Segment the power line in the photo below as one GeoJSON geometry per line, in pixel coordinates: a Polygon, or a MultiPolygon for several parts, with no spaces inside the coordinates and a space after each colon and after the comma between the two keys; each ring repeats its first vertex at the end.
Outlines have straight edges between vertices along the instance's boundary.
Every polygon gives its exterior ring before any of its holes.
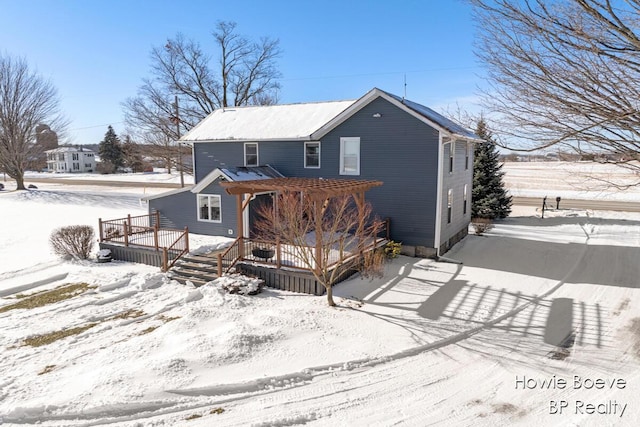
{"type": "Polygon", "coordinates": [[[95,125],[84,127],[71,129],[68,131],[75,131],[89,129],[107,126],[121,124],[126,122],[122,121],[120,122],[112,122],[104,124],[99,125],[95,125]]]}
{"type": "Polygon", "coordinates": [[[341,75],[325,76],[303,77],[285,78],[281,80],[283,81],[315,80],[339,78],[364,77],[368,76],[391,75],[403,74],[412,73],[421,73],[437,71],[444,71],[461,70],[476,69],[480,67],[476,66],[469,66],[467,67],[456,67],[434,68],[421,70],[407,71],[392,71],[388,72],[368,73],[355,74],[341,75]]]}

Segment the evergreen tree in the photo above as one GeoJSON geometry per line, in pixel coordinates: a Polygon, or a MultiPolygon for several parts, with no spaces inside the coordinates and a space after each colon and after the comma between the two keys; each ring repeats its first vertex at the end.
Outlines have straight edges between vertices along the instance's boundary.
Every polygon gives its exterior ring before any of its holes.
{"type": "Polygon", "coordinates": [[[129,135],[124,136],[124,143],[122,144],[123,162],[126,167],[131,169],[132,172],[142,172],[144,168],[144,163],[140,151],[139,147],[136,143],[132,141],[129,135]]]}
{"type": "Polygon", "coordinates": [[[489,130],[484,119],[481,117],[477,124],[476,134],[484,141],[476,144],[474,152],[474,172],[472,196],[472,218],[485,218],[494,219],[507,217],[511,211],[512,198],[507,193],[502,180],[504,173],[502,170],[502,165],[499,161],[499,156],[493,136],[489,130]]]}
{"type": "Polygon", "coordinates": [[[123,167],[124,163],[123,149],[119,138],[111,126],[108,126],[108,129],[103,140],[99,144],[99,155],[102,163],[107,166],[104,170],[111,173],[116,172],[118,168],[123,167]]]}

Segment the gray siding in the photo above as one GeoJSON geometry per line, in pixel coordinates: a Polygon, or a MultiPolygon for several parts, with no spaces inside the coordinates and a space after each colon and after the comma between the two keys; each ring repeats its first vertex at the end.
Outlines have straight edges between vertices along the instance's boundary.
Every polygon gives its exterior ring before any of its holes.
{"type": "Polygon", "coordinates": [[[433,247],[435,235],[435,225],[437,182],[437,165],[439,132],[434,129],[382,99],[378,98],[363,108],[348,120],[325,136],[322,140],[321,176],[329,178],[340,178],[339,171],[340,137],[360,137],[360,175],[347,178],[371,179],[383,181],[384,185],[373,189],[366,194],[366,198],[372,205],[375,213],[381,218],[391,217],[391,238],[406,245],[433,247]],[[381,117],[372,117],[376,113],[380,113],[381,117]]]}
{"type": "Polygon", "coordinates": [[[448,143],[444,145],[442,164],[442,175],[441,224],[440,245],[441,253],[445,252],[462,237],[465,235],[471,218],[471,198],[473,178],[473,147],[469,144],[469,154],[468,167],[465,169],[465,156],[467,144],[465,141],[455,141],[454,163],[453,172],[449,173],[449,153],[451,145],[448,143]],[[451,223],[447,223],[448,215],[448,190],[451,188],[453,195],[451,223]],[[465,214],[463,209],[464,201],[464,189],[465,183],[467,186],[467,209],[465,214]]]}
{"type": "Polygon", "coordinates": [[[160,227],[183,229],[186,225],[191,233],[232,237],[237,237],[236,198],[227,194],[215,181],[199,194],[219,194],[221,197],[222,223],[218,223],[198,221],[197,210],[197,200],[196,195],[189,190],[164,197],[149,200],[149,213],[160,212],[160,227]],[[229,229],[232,230],[232,234],[227,233],[229,229]]]}

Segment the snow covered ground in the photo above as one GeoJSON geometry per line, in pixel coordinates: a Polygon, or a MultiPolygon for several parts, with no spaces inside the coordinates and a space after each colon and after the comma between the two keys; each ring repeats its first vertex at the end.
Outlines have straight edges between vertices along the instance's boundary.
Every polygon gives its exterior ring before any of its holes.
{"type": "Polygon", "coordinates": [[[631,170],[614,165],[589,162],[505,162],[503,168],[505,173],[504,181],[511,194],[518,197],[541,197],[548,196],[554,199],[558,196],[568,199],[574,199],[631,201],[640,202],[640,176],[631,170]],[[616,186],[632,186],[622,189],[616,186]]]}
{"type": "MultiPolygon", "coordinates": [[[[640,418],[640,301],[638,282],[640,275],[640,214],[561,210],[544,219],[536,218],[534,208],[515,208],[514,215],[483,236],[470,236],[446,255],[459,263],[400,257],[387,264],[385,277],[370,282],[356,277],[335,287],[338,308],[327,308],[325,298],[267,289],[257,296],[229,295],[216,282],[196,289],[177,284],[153,267],[121,262],[106,263],[61,261],[49,253],[48,236],[55,227],[71,224],[97,225],[97,218],[115,218],[145,212],[138,199],[146,189],[41,185],[37,191],[0,193],[0,425],[93,426],[247,426],[332,425],[376,426],[399,425],[527,425],[634,426],[640,418]],[[41,291],[76,285],[64,299],[28,309],[12,305],[49,295],[41,291]]],[[[191,247],[217,248],[228,243],[228,239],[192,236],[191,247]]]]}

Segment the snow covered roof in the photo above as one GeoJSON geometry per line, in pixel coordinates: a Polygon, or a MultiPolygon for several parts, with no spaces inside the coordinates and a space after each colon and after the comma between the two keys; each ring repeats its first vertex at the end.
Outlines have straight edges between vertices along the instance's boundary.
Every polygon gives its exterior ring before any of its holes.
{"type": "Polygon", "coordinates": [[[285,176],[269,165],[264,166],[250,167],[243,167],[221,168],[216,169],[210,173],[190,190],[194,193],[199,193],[217,179],[221,177],[230,182],[247,181],[262,180],[274,178],[281,178],[285,176]]]}
{"type": "Polygon", "coordinates": [[[370,102],[379,97],[383,98],[422,121],[452,137],[457,137],[469,140],[480,140],[475,134],[442,115],[427,107],[375,88],[356,101],[336,101],[265,106],[233,107],[216,110],[180,139],[189,142],[226,141],[304,140],[317,140],[342,123],[370,102]]]}
{"type": "Polygon", "coordinates": [[[182,188],[175,189],[160,193],[142,197],[139,199],[144,202],[148,202],[150,200],[157,199],[187,191],[187,190],[191,190],[194,186],[192,184],[191,186],[187,186],[182,188]]]}
{"type": "Polygon", "coordinates": [[[223,108],[216,110],[180,139],[189,142],[208,141],[263,140],[293,140],[308,139],[310,135],[355,102],[351,101],[339,101],[263,106],[237,107],[223,108]]]}
{"type": "Polygon", "coordinates": [[[460,136],[472,139],[479,139],[474,133],[433,110],[423,105],[402,98],[387,92],[385,93],[405,105],[412,110],[418,113],[433,122],[444,128],[451,133],[460,136]]]}
{"type": "Polygon", "coordinates": [[[72,153],[80,152],[93,153],[93,151],[89,149],[85,148],[76,146],[60,146],[60,147],[53,149],[44,151],[47,153],[59,153],[74,152],[72,153]]]}

